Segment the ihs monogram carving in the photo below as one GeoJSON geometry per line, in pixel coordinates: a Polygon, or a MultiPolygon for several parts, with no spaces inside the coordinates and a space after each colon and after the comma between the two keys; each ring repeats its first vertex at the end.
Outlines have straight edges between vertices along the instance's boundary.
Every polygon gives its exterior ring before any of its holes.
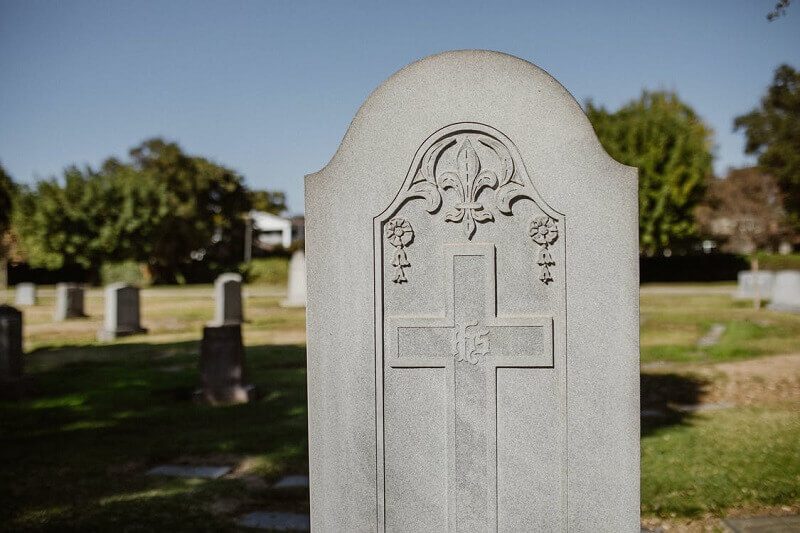
{"type": "Polygon", "coordinates": [[[400,217],[396,217],[388,221],[385,226],[384,232],[386,238],[391,245],[395,247],[395,252],[391,263],[394,268],[393,279],[393,283],[399,283],[408,282],[403,268],[410,267],[410,263],[407,258],[405,247],[411,243],[413,239],[413,229],[408,221],[400,217]]]}
{"type": "Polygon", "coordinates": [[[489,330],[483,326],[479,327],[479,322],[476,320],[454,328],[452,340],[452,354],[457,362],[465,362],[476,365],[481,356],[485,357],[490,355],[489,340],[489,330]]]}
{"type": "Polygon", "coordinates": [[[477,223],[494,222],[496,214],[512,215],[511,201],[519,196],[531,197],[521,180],[517,180],[515,165],[509,149],[497,139],[485,133],[477,131],[459,131],[446,136],[431,146],[422,158],[417,174],[411,185],[410,197],[423,197],[426,201],[426,209],[434,214],[443,203],[443,191],[453,191],[454,203],[444,216],[444,221],[463,224],[464,235],[470,240],[476,232],[477,223]]]}
{"type": "Polygon", "coordinates": [[[529,228],[529,233],[533,241],[541,246],[537,260],[537,263],[541,268],[539,279],[546,284],[552,282],[553,278],[549,267],[556,265],[548,248],[548,247],[558,239],[558,229],[554,220],[546,215],[532,219],[529,228]]]}

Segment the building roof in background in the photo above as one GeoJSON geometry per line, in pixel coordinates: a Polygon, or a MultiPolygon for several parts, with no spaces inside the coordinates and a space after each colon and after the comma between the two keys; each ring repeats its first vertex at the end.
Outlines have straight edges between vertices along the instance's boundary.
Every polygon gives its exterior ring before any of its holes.
{"type": "Polygon", "coordinates": [[[290,220],[280,216],[261,211],[252,210],[249,214],[253,222],[254,229],[261,231],[271,231],[289,229],[291,228],[291,224],[290,220]]]}

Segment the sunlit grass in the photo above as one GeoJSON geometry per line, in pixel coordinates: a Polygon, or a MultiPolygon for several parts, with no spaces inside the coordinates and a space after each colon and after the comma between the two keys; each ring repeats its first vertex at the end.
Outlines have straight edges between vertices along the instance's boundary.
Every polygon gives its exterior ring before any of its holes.
{"type": "Polygon", "coordinates": [[[674,294],[656,294],[644,292],[640,297],[641,323],[641,359],[643,363],[655,361],[706,362],[733,360],[766,355],[788,353],[800,350],[800,314],[777,312],[766,309],[754,310],[751,302],[736,301],[728,294],[702,294],[694,295],[674,294]],[[716,323],[722,324],[727,328],[716,346],[700,348],[696,345],[698,341],[716,323]]]}
{"type": "Polygon", "coordinates": [[[800,501],[800,454],[797,447],[800,442],[800,412],[795,405],[786,410],[746,409],[731,409],[695,416],[686,424],[671,426],[644,437],[642,441],[642,510],[644,514],[662,516],[694,516],[706,513],[719,515],[731,508],[746,506],[774,506],[800,501]]]}

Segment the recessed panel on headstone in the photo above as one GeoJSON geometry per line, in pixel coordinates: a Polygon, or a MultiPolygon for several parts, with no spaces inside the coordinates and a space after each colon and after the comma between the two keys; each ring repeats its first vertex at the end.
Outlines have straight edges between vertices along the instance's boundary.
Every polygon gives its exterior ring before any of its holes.
{"type": "Polygon", "coordinates": [[[311,510],[312,528],[323,530],[420,531],[633,531],[639,526],[637,184],[634,170],[612,161],[602,149],[578,104],[553,78],[529,63],[496,52],[449,52],[408,66],[377,89],[359,112],[331,164],[306,180],[306,247],[308,263],[308,348],[311,510]]]}

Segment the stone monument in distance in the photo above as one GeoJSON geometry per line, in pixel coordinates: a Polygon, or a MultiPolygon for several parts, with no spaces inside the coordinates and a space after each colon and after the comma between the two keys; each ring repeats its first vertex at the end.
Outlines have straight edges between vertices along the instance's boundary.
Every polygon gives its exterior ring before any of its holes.
{"type": "Polygon", "coordinates": [[[221,405],[241,403],[246,403],[252,399],[255,391],[253,386],[245,383],[245,357],[240,324],[229,324],[218,326],[204,326],[200,350],[199,370],[200,376],[200,387],[194,394],[196,401],[213,405],[221,405]]]}
{"type": "Polygon", "coordinates": [[[140,297],[138,288],[122,282],[108,285],[104,290],[105,306],[104,323],[98,334],[99,340],[108,341],[123,336],[145,333],[147,330],[140,325],[140,297]]]}
{"type": "Polygon", "coordinates": [[[532,63],[494,51],[457,51],[427,58],[405,67],[375,90],[358,112],[330,164],[306,178],[306,220],[310,491],[312,531],[639,531],[639,416],[637,171],[613,160],[603,149],[579,104],[556,80],[532,63]]]}
{"type": "Polygon", "coordinates": [[[242,278],[240,274],[236,273],[226,273],[217,277],[214,283],[215,311],[214,320],[211,325],[215,326],[222,325],[230,325],[241,324],[243,320],[242,295],[242,278]]]}
{"type": "Polygon", "coordinates": [[[84,311],[84,288],[78,284],[72,283],[60,283],[56,285],[56,304],[54,316],[54,321],[61,321],[73,318],[84,318],[87,316],[84,311]]]}
{"type": "Polygon", "coordinates": [[[768,306],[769,309],[780,311],[800,312],[800,271],[786,270],[776,272],[772,288],[771,302],[768,306]]]}
{"type": "Polygon", "coordinates": [[[37,302],[37,286],[33,283],[27,282],[17,283],[15,290],[15,305],[20,306],[34,306],[37,302]]]}
{"type": "Polygon", "coordinates": [[[301,250],[297,250],[292,255],[289,263],[288,278],[288,288],[286,300],[282,301],[281,305],[285,307],[306,307],[306,266],[305,253],[301,250]]]}

